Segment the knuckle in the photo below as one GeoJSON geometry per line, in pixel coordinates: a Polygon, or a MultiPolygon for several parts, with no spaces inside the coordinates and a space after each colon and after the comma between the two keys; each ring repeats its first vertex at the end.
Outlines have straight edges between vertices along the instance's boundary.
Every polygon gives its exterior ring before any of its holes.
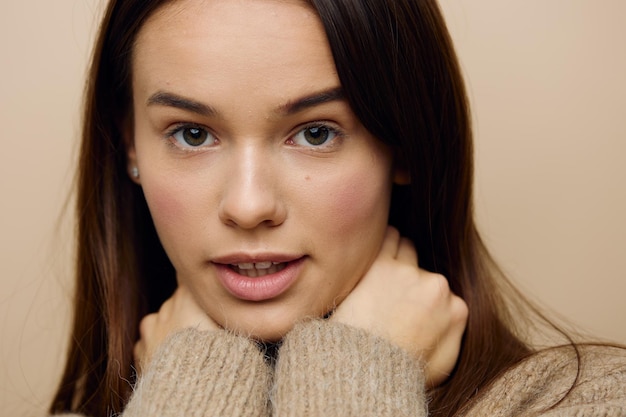
{"type": "Polygon", "coordinates": [[[444,289],[448,291],[450,290],[449,283],[447,279],[444,275],[437,273],[434,274],[434,279],[442,289],[444,289]]]}
{"type": "Polygon", "coordinates": [[[144,350],[143,345],[144,344],[140,341],[136,343],[133,348],[133,356],[135,360],[135,361],[139,361],[143,355],[144,350]]]}
{"type": "Polygon", "coordinates": [[[432,290],[436,290],[440,296],[447,296],[451,293],[449,283],[445,276],[441,274],[437,273],[429,273],[427,278],[430,286],[431,286],[432,290]]]}
{"type": "Polygon", "coordinates": [[[176,301],[175,297],[170,297],[162,304],[159,310],[159,313],[163,314],[164,313],[166,314],[175,307],[175,303],[176,301]]]}
{"type": "Polygon", "coordinates": [[[455,295],[452,300],[452,307],[451,305],[453,319],[458,322],[463,323],[467,322],[469,314],[469,309],[467,305],[463,299],[455,295]]]}
{"type": "Polygon", "coordinates": [[[389,226],[388,226],[386,231],[386,235],[388,239],[396,240],[400,239],[400,233],[395,227],[389,226]]]}
{"type": "Polygon", "coordinates": [[[144,336],[145,334],[149,333],[150,329],[152,329],[157,318],[155,313],[147,315],[143,318],[142,318],[139,324],[139,329],[140,335],[144,336]]]}

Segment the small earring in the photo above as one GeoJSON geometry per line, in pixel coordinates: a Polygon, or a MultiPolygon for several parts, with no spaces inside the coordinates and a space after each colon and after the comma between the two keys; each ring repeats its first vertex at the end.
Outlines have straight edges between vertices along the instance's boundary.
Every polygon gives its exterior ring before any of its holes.
{"type": "Polygon", "coordinates": [[[131,169],[131,174],[133,178],[138,179],[139,177],[139,172],[138,167],[134,166],[131,169]]]}

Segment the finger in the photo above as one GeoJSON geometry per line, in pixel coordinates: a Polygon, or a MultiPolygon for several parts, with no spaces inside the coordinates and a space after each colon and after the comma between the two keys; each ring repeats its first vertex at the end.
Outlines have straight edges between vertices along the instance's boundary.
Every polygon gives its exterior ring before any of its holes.
{"type": "Polygon", "coordinates": [[[448,307],[448,324],[447,329],[441,337],[435,348],[433,355],[429,359],[426,372],[428,381],[427,382],[428,387],[433,387],[445,381],[457,362],[467,322],[468,314],[468,308],[464,300],[457,296],[452,294],[448,307]]]}
{"type": "Polygon", "coordinates": [[[451,313],[451,317],[453,322],[456,326],[462,330],[461,334],[462,334],[467,324],[469,316],[469,309],[465,301],[460,297],[453,293],[452,292],[451,307],[450,306],[451,313]]]}
{"type": "Polygon", "coordinates": [[[135,366],[136,367],[138,372],[139,372],[140,365],[145,355],[145,345],[142,339],[141,339],[134,345],[133,350],[133,355],[135,366]]]}
{"type": "Polygon", "coordinates": [[[401,238],[399,242],[397,254],[396,259],[402,262],[417,266],[418,264],[418,257],[417,252],[413,244],[409,239],[405,238],[401,238]]]}
{"type": "Polygon", "coordinates": [[[386,255],[395,258],[397,254],[400,238],[400,234],[398,230],[392,226],[388,226],[385,235],[380,252],[381,255],[386,255]]]}
{"type": "Polygon", "coordinates": [[[151,333],[155,326],[157,320],[157,316],[156,312],[151,314],[147,315],[141,320],[139,324],[139,328],[140,338],[144,338],[151,333]]]}
{"type": "Polygon", "coordinates": [[[435,351],[429,359],[426,368],[427,382],[427,386],[431,388],[438,385],[443,382],[448,378],[459,358],[459,354],[461,349],[462,338],[464,333],[464,327],[452,326],[447,333],[440,339],[439,344],[435,347],[435,351]]]}

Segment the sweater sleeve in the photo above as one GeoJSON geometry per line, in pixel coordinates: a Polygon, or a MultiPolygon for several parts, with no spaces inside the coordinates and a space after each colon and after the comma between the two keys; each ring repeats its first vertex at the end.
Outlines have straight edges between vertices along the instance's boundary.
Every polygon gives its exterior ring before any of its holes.
{"type": "Polygon", "coordinates": [[[249,339],[231,334],[224,331],[214,332],[201,332],[191,328],[172,335],[157,351],[151,363],[136,385],[135,390],[124,412],[123,417],[177,416],[269,416],[267,394],[270,384],[270,370],[257,346],[249,339]]]}
{"type": "Polygon", "coordinates": [[[423,373],[421,364],[402,349],[364,331],[349,326],[322,320],[314,320],[298,324],[285,338],[278,357],[271,399],[275,416],[313,417],[332,416],[344,417],[357,416],[397,417],[402,416],[427,416],[423,373]]]}
{"type": "Polygon", "coordinates": [[[529,416],[555,417],[586,416],[626,417],[626,349],[603,346],[588,346],[582,345],[578,347],[580,357],[576,357],[576,352],[572,346],[553,348],[535,354],[505,373],[486,390],[463,415],[467,417],[492,416],[496,417],[529,416]]]}

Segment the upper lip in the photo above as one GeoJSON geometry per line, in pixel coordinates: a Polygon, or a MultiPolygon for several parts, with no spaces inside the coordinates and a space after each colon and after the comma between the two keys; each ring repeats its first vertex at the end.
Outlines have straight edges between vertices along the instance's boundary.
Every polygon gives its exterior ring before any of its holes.
{"type": "Polygon", "coordinates": [[[250,263],[269,262],[267,261],[284,263],[297,260],[303,257],[303,255],[297,255],[281,253],[234,253],[213,258],[211,262],[219,264],[227,264],[234,265],[232,264],[250,263]]]}

